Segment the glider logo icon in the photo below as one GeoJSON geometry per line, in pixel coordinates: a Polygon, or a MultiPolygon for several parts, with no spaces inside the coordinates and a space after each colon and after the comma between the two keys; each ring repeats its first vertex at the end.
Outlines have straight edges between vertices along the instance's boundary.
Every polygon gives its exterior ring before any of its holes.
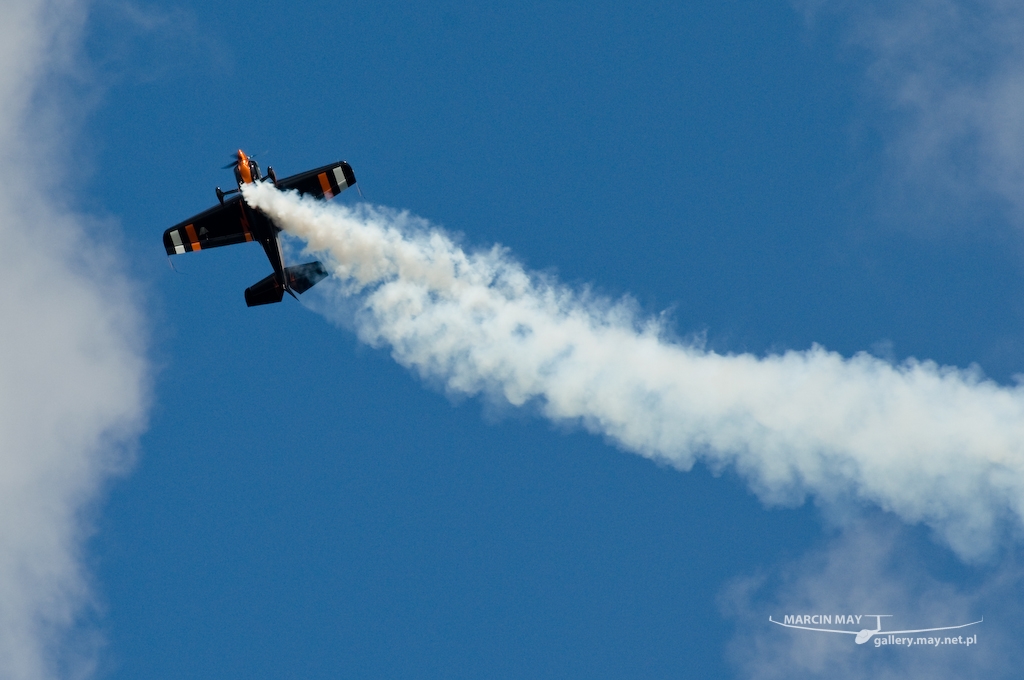
{"type": "Polygon", "coordinates": [[[965,637],[937,636],[899,637],[905,635],[962,629],[982,623],[984,619],[959,625],[903,630],[882,630],[882,618],[890,618],[894,615],[842,615],[816,615],[785,615],[782,621],[774,620],[770,615],[769,622],[783,627],[816,632],[855,635],[854,642],[860,646],[874,638],[875,647],[893,644],[906,646],[925,645],[929,646],[958,645],[970,646],[977,643],[977,635],[965,637]],[[823,627],[830,625],[851,625],[860,626],[863,618],[865,624],[875,623],[875,628],[860,628],[860,630],[844,630],[823,627]]]}

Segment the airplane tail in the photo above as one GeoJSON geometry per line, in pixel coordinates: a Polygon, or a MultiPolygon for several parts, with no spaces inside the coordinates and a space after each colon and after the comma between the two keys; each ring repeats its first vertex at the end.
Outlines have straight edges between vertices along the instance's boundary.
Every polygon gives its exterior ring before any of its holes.
{"type": "MultiPolygon", "coordinates": [[[[287,283],[287,290],[301,294],[305,292],[329,274],[321,262],[315,261],[308,263],[285,268],[284,273],[287,283]]],[[[245,298],[248,307],[280,302],[286,289],[275,272],[245,290],[245,298]]]]}

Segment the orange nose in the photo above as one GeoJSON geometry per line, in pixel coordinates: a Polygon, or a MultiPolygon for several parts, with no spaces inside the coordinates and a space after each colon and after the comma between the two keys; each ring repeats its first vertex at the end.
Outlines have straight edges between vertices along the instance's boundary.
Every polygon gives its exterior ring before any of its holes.
{"type": "Polygon", "coordinates": [[[245,162],[240,161],[238,165],[239,172],[241,176],[243,183],[252,183],[253,179],[251,169],[249,164],[246,160],[245,162]]]}

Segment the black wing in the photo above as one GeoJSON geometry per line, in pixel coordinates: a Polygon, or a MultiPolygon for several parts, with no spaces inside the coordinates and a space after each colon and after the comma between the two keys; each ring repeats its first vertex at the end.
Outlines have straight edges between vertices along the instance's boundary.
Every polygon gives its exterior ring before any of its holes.
{"type": "Polygon", "coordinates": [[[346,161],[336,163],[291,176],[277,181],[276,186],[282,190],[293,189],[298,190],[300,194],[321,198],[331,199],[357,182],[351,167],[346,161]]]}
{"type": "Polygon", "coordinates": [[[223,205],[219,205],[178,224],[165,231],[163,240],[167,254],[171,255],[245,242],[254,240],[240,198],[236,196],[223,205]]]}

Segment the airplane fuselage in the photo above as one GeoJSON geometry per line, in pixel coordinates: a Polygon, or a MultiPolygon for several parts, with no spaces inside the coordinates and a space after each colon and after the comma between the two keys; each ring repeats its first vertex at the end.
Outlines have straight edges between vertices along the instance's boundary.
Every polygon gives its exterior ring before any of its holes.
{"type": "MultiPolygon", "coordinates": [[[[279,234],[281,230],[261,211],[250,206],[243,200],[239,200],[237,204],[242,214],[241,218],[243,229],[247,230],[254,240],[260,243],[266,254],[275,273],[283,276],[285,268],[283,250],[280,243],[279,234]]],[[[286,290],[288,289],[287,280],[282,278],[286,290]]]]}
{"type": "MultiPolygon", "coordinates": [[[[285,265],[283,252],[278,234],[281,230],[262,212],[249,206],[243,199],[239,204],[243,213],[243,227],[247,222],[253,236],[262,246],[270,262],[275,274],[279,275],[284,290],[290,292],[290,288],[288,278],[284,276],[285,265]]],[[[245,184],[250,184],[262,179],[259,165],[245,154],[240,148],[237,152],[238,158],[234,171],[239,190],[245,184]]]]}

